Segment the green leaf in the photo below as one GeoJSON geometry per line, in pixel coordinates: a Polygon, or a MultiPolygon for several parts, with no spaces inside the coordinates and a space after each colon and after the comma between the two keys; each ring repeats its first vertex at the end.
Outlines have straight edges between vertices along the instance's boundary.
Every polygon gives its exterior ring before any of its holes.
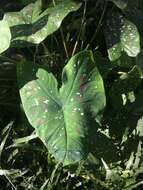
{"type": "Polygon", "coordinates": [[[121,57],[118,59],[112,62],[109,63],[113,65],[112,66],[116,67],[119,66],[121,68],[131,69],[136,65],[136,61],[135,58],[127,56],[125,53],[122,53],[121,57]]]}
{"type": "Polygon", "coordinates": [[[11,35],[11,33],[8,25],[6,21],[2,20],[0,22],[0,53],[1,53],[8,49],[10,45],[11,35]]]}
{"type": "Polygon", "coordinates": [[[128,73],[124,73],[113,83],[110,94],[111,95],[113,107],[117,110],[121,109],[129,102],[129,98],[132,102],[134,101],[134,97],[130,97],[134,95],[129,93],[136,90],[136,88],[140,85],[141,81],[141,78],[142,74],[138,66],[134,66],[128,73]]]}
{"type": "Polygon", "coordinates": [[[122,9],[126,9],[127,7],[127,1],[117,0],[109,0],[107,1],[112,1],[118,8],[122,9]]]}
{"type": "Polygon", "coordinates": [[[31,124],[36,130],[37,134],[57,160],[61,162],[65,165],[71,164],[85,158],[94,146],[90,146],[93,142],[95,138],[95,134],[97,130],[97,121],[98,123],[105,105],[105,96],[103,82],[94,62],[92,53],[89,51],[84,51],[77,54],[69,60],[68,64],[63,68],[62,83],[61,87],[58,91],[58,85],[57,81],[53,75],[42,69],[34,69],[33,65],[29,63],[23,63],[18,65],[17,72],[20,90],[20,94],[23,106],[28,119],[31,124]]]}
{"type": "Polygon", "coordinates": [[[137,124],[136,131],[133,132],[136,133],[141,137],[143,137],[143,117],[142,117],[138,120],[137,124]]]}
{"type": "Polygon", "coordinates": [[[120,8],[123,13],[127,19],[133,22],[137,27],[140,33],[141,43],[142,45],[143,43],[143,29],[142,25],[143,11],[143,1],[141,0],[134,0],[136,1],[130,0],[110,0],[114,2],[118,8],[120,8]]]}
{"type": "Polygon", "coordinates": [[[41,0],[38,0],[34,3],[32,3],[27,6],[19,12],[14,12],[6,13],[4,16],[4,20],[8,22],[9,26],[11,27],[12,35],[12,42],[19,41],[23,42],[24,41],[31,43],[38,44],[42,41],[49,35],[56,31],[60,26],[63,20],[70,12],[75,11],[82,5],[71,0],[66,0],[61,2],[54,6],[52,6],[47,9],[43,12],[42,11],[42,4],[41,0]]]}
{"type": "Polygon", "coordinates": [[[115,94],[122,94],[133,91],[138,87],[141,81],[141,72],[139,68],[137,67],[139,66],[134,66],[131,71],[127,72],[129,73],[124,73],[119,77],[120,78],[116,80],[113,85],[113,90],[115,94]]]}
{"type": "Polygon", "coordinates": [[[139,9],[141,10],[142,9],[142,5],[143,5],[141,1],[143,0],[134,0],[136,1],[130,0],[109,0],[107,1],[112,1],[117,7],[124,11],[133,11],[139,9]]]}
{"type": "Polygon", "coordinates": [[[123,51],[126,52],[127,55],[135,58],[140,51],[140,38],[139,33],[137,28],[133,23],[128,20],[121,14],[117,11],[112,13],[111,18],[108,19],[107,22],[105,30],[105,35],[106,41],[109,57],[110,60],[113,61],[117,60],[121,56],[123,51]]]}

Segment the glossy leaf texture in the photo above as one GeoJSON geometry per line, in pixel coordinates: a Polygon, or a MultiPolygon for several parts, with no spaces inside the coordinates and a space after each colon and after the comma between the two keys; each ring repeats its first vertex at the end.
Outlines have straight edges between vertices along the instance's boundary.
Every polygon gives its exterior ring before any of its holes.
{"type": "Polygon", "coordinates": [[[57,161],[61,162],[65,165],[71,164],[84,159],[94,146],[90,146],[94,141],[97,128],[101,116],[106,103],[103,83],[102,78],[97,68],[96,68],[92,53],[89,51],[83,51],[71,58],[63,70],[62,81],[62,86],[58,91],[58,84],[56,79],[52,73],[48,73],[47,71],[40,68],[38,69],[33,69],[33,65],[29,63],[23,63],[18,65],[17,72],[20,90],[20,94],[24,110],[31,125],[35,128],[38,135],[50,152],[53,154],[57,161]]]}
{"type": "Polygon", "coordinates": [[[71,0],[65,0],[61,2],[60,2],[54,6],[51,6],[48,8],[43,12],[42,11],[42,0],[38,0],[34,3],[32,3],[27,6],[20,11],[18,12],[10,12],[5,14],[4,16],[4,20],[8,22],[9,26],[10,28],[11,26],[12,38],[12,42],[21,42],[25,41],[31,43],[38,44],[42,41],[49,35],[56,31],[60,26],[63,20],[70,12],[75,11],[81,6],[81,4],[71,0]]]}
{"type": "Polygon", "coordinates": [[[134,23],[137,27],[139,31],[141,40],[141,45],[143,45],[143,26],[142,22],[143,14],[143,1],[141,0],[134,0],[136,1],[130,0],[112,0],[116,6],[120,9],[126,18],[134,23]]]}
{"type": "Polygon", "coordinates": [[[0,22],[0,53],[1,53],[8,49],[10,45],[11,35],[11,33],[8,25],[6,21],[2,20],[0,22]]]}
{"type": "Polygon", "coordinates": [[[129,56],[134,57],[138,56],[137,55],[140,51],[140,36],[137,27],[131,22],[125,18],[122,14],[117,11],[115,12],[113,12],[107,20],[107,22],[105,28],[105,35],[108,52],[109,58],[112,61],[114,61],[118,59],[122,54],[122,52],[124,52],[129,56]]]}

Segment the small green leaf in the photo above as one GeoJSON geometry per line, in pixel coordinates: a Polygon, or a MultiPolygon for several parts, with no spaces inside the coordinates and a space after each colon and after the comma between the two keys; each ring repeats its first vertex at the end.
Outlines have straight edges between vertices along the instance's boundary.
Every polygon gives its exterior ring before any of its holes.
{"type": "Polygon", "coordinates": [[[113,107],[117,110],[122,109],[124,105],[125,106],[129,99],[133,102],[134,101],[134,97],[131,97],[131,92],[136,90],[136,88],[140,85],[141,81],[141,76],[142,74],[138,66],[134,66],[128,73],[124,73],[114,82],[112,87],[111,90],[110,94],[112,99],[113,107]]]}
{"type": "Polygon", "coordinates": [[[57,81],[53,75],[42,69],[34,69],[33,65],[29,63],[25,63],[19,64],[17,73],[18,77],[21,98],[24,109],[28,119],[31,124],[36,130],[37,134],[57,160],[64,163],[64,165],[71,164],[85,158],[94,146],[90,146],[94,141],[95,137],[95,133],[97,130],[97,122],[100,122],[100,118],[105,105],[105,94],[102,79],[97,69],[93,60],[93,54],[89,51],[84,51],[79,53],[70,59],[68,63],[63,70],[62,85],[60,89],[57,88],[58,84],[57,81]]]}
{"type": "Polygon", "coordinates": [[[118,12],[117,11],[112,13],[111,18],[110,18],[107,20],[107,24],[105,30],[105,35],[106,41],[109,57],[110,60],[113,61],[117,60],[121,56],[123,51],[126,52],[127,55],[135,58],[140,51],[140,38],[139,33],[137,28],[133,23],[128,20],[122,15],[118,12]]]}
{"type": "Polygon", "coordinates": [[[47,9],[43,12],[42,11],[42,5],[41,0],[38,0],[34,3],[36,4],[32,3],[27,6],[19,12],[14,12],[6,13],[4,16],[4,20],[6,20],[11,28],[12,34],[12,42],[21,41],[21,42],[25,41],[31,43],[38,44],[42,41],[49,35],[56,31],[60,26],[63,20],[70,12],[75,11],[82,5],[71,0],[65,0],[47,9]]]}
{"type": "Polygon", "coordinates": [[[141,73],[138,67],[139,66],[134,66],[131,71],[130,71],[127,73],[123,73],[119,78],[119,79],[114,82],[113,87],[114,90],[113,90],[115,94],[121,94],[126,93],[132,91],[134,91],[140,83],[141,81],[141,73]]]}
{"type": "Polygon", "coordinates": [[[10,45],[11,35],[11,33],[8,25],[6,21],[2,20],[0,22],[0,53],[1,53],[8,49],[10,45]]]}
{"type": "Polygon", "coordinates": [[[113,63],[111,64],[115,67],[119,66],[121,68],[132,69],[134,65],[135,67],[136,63],[135,58],[131,57],[130,57],[124,53],[122,53],[122,57],[121,55],[120,59],[118,59],[113,62],[112,62],[109,64],[113,63]]]}
{"type": "Polygon", "coordinates": [[[127,8],[127,1],[123,0],[125,1],[121,0],[109,0],[107,1],[112,1],[118,8],[123,9],[123,10],[127,8]]]}

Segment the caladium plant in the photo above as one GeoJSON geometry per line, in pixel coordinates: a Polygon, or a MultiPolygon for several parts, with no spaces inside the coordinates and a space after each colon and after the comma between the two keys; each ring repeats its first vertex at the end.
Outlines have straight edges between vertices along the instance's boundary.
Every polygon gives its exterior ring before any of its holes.
{"type": "Polygon", "coordinates": [[[59,29],[64,18],[71,12],[75,11],[79,9],[81,5],[81,3],[77,3],[71,0],[67,0],[60,2],[55,5],[52,5],[44,11],[42,13],[42,0],[38,0],[34,3],[31,3],[25,7],[20,11],[15,12],[11,12],[5,13],[3,20],[0,21],[0,53],[1,53],[8,49],[10,45],[15,46],[27,45],[27,41],[30,45],[34,44],[38,44],[43,41],[46,37],[50,35],[59,29]]]}
{"type": "Polygon", "coordinates": [[[32,64],[27,62],[23,62],[17,66],[17,72],[20,94],[24,110],[30,123],[35,129],[36,133],[56,159],[57,161],[61,162],[65,165],[71,164],[85,158],[94,146],[90,146],[93,142],[95,137],[94,134],[97,129],[97,122],[99,123],[106,102],[104,88],[102,78],[95,64],[92,53],[91,51],[83,51],[72,57],[64,68],[62,76],[62,85],[58,90],[58,83],[56,79],[52,74],[41,68],[37,68],[32,64]]]}
{"type": "Polygon", "coordinates": [[[0,139],[0,174],[13,182],[9,184],[4,180],[0,185],[1,190],[7,187],[26,189],[28,185],[34,189],[63,189],[66,185],[66,189],[79,189],[81,182],[82,189],[104,189],[134,189],[142,185],[142,168],[143,106],[143,92],[142,88],[143,70],[143,30],[142,26],[143,10],[143,5],[142,0],[101,0],[97,1],[93,0],[53,0],[49,1],[37,0],[24,0],[18,1],[18,5],[7,0],[5,5],[4,1],[0,1],[0,16],[2,19],[0,22],[0,55],[0,76],[0,116],[1,132],[0,139]],[[5,171],[13,170],[13,161],[20,170],[14,175],[5,171]],[[63,168],[53,162],[53,156],[57,162],[69,167],[63,168]],[[26,143],[37,137],[43,142],[43,145],[37,141],[26,143]],[[103,81],[104,80],[106,91],[107,105],[104,112],[104,108],[106,103],[103,81]],[[30,168],[27,169],[27,157],[29,160],[30,168]],[[65,19],[68,14],[77,10],[76,14],[71,14],[65,19]],[[3,53],[9,46],[13,48],[8,51],[3,53]],[[77,167],[71,165],[76,163],[78,166],[78,170],[74,171],[77,167]],[[20,158],[20,166],[19,161],[15,162],[16,157],[20,158]],[[72,183],[68,184],[69,179],[74,179],[72,183]],[[30,175],[33,180],[29,180],[29,169],[30,169],[30,175]],[[10,10],[16,10],[16,12],[6,12],[10,10]],[[21,103],[19,99],[18,92],[20,92],[21,103]],[[23,9],[18,11],[19,7],[23,7],[25,5],[23,9]],[[44,41],[40,46],[34,46],[44,41]],[[29,136],[29,130],[34,132],[29,136]],[[18,150],[24,148],[24,153],[18,150]],[[47,152],[51,152],[47,159],[47,152]],[[68,60],[66,66],[65,66],[65,60],[68,60]],[[52,36],[45,40],[48,35],[52,36]],[[7,168],[6,162],[10,163],[7,168]],[[19,112],[22,106],[22,113],[19,112]],[[94,52],[88,51],[90,48],[94,52]],[[61,69],[63,70],[61,79],[61,69]],[[19,58],[23,59],[20,63],[19,58]],[[21,165],[24,170],[19,168],[21,165]],[[19,48],[25,46],[25,49],[19,48]],[[13,129],[13,120],[15,121],[13,129]],[[36,156],[35,151],[39,153],[36,156]],[[55,77],[51,72],[55,73],[55,77]],[[12,140],[13,144],[9,144],[12,140]],[[85,160],[80,163],[80,160],[85,160]],[[18,80],[18,87],[16,83],[18,80]]]}
{"type": "Polygon", "coordinates": [[[34,3],[32,3],[23,8],[21,11],[15,12],[9,12],[4,15],[4,19],[8,24],[11,29],[12,37],[12,41],[11,39],[12,44],[16,45],[20,45],[20,42],[27,42],[35,44],[39,44],[41,42],[48,36],[57,30],[60,26],[63,20],[70,12],[75,11],[79,9],[81,5],[81,3],[77,3],[71,0],[65,0],[60,2],[55,5],[50,5],[46,10],[42,12],[42,0],[38,0],[34,3]]]}

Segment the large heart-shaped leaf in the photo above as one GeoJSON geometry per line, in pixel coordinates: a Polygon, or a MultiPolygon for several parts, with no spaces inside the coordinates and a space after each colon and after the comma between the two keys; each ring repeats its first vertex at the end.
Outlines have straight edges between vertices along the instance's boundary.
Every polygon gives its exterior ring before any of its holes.
{"type": "Polygon", "coordinates": [[[133,23],[128,20],[121,14],[117,11],[112,13],[111,17],[107,20],[107,24],[105,30],[105,35],[106,41],[109,57],[111,61],[114,61],[120,57],[123,51],[127,53],[127,55],[135,58],[140,51],[140,38],[139,33],[137,28],[133,23]]]}
{"type": "Polygon", "coordinates": [[[22,103],[26,114],[30,123],[36,130],[37,134],[57,160],[64,163],[64,165],[71,164],[84,158],[91,150],[95,146],[90,146],[94,141],[97,128],[97,123],[99,120],[105,105],[105,96],[102,78],[101,77],[95,65],[91,51],[84,51],[79,53],[70,59],[68,63],[63,70],[62,81],[62,86],[58,91],[58,85],[57,81],[53,75],[42,69],[34,69],[32,64],[28,63],[23,63],[18,65],[18,78],[22,103]]]}
{"type": "Polygon", "coordinates": [[[2,20],[0,22],[0,53],[1,53],[8,49],[8,48],[10,44],[11,37],[11,33],[8,25],[6,21],[2,20]]]}
{"type": "Polygon", "coordinates": [[[81,4],[71,0],[65,0],[61,2],[54,6],[51,6],[43,12],[42,11],[42,0],[38,0],[34,3],[32,3],[27,6],[19,12],[14,12],[6,13],[4,16],[4,20],[6,20],[11,28],[12,36],[12,42],[17,41],[24,41],[36,44],[40,43],[42,41],[49,35],[56,31],[60,26],[63,20],[70,12],[75,11],[79,8],[81,4]]]}

